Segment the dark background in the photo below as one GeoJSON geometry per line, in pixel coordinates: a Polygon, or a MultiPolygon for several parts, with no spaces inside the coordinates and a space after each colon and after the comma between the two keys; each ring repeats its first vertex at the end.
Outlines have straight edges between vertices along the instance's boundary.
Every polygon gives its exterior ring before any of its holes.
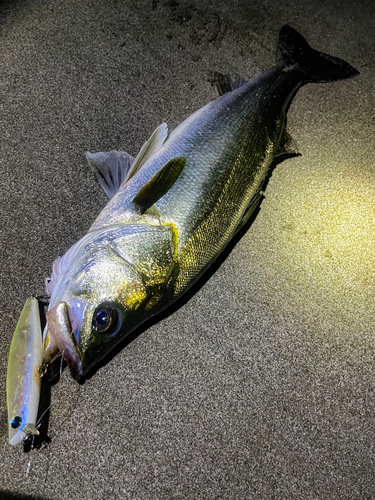
{"type": "Polygon", "coordinates": [[[311,0],[261,1],[156,0],[126,1],[29,0],[0,3],[0,250],[2,313],[0,317],[0,498],[8,496],[4,491],[50,499],[271,499],[368,499],[374,497],[374,391],[375,385],[374,340],[375,210],[374,55],[375,18],[372,2],[311,0]],[[279,28],[286,22],[302,33],[314,47],[347,60],[362,73],[357,79],[331,84],[309,85],[300,90],[289,111],[288,127],[302,155],[278,165],[271,178],[258,217],[206,283],[185,304],[141,333],[81,386],[65,371],[60,382],[52,387],[47,446],[25,453],[22,446],[8,446],[5,385],[7,358],[13,332],[26,297],[44,292],[44,278],[50,275],[52,261],[83,236],[107,201],[85,161],[84,153],[122,148],[134,156],[153,130],[165,120],[171,129],[216,95],[210,83],[214,71],[250,79],[272,66],[279,28]]]}

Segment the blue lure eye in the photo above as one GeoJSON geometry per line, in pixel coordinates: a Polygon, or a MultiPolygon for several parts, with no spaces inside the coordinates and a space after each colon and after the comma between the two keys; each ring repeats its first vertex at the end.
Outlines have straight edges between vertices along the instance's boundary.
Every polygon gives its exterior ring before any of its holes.
{"type": "Polygon", "coordinates": [[[10,422],[12,429],[17,429],[21,426],[22,422],[22,418],[19,416],[15,416],[10,422]]]}

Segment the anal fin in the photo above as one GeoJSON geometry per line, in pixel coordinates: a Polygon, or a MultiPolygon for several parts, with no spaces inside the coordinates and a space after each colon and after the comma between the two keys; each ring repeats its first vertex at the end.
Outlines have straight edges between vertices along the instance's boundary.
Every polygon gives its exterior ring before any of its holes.
{"type": "Polygon", "coordinates": [[[297,145],[285,127],[283,127],[283,130],[281,136],[279,145],[275,156],[286,155],[294,155],[299,156],[300,154],[298,151],[297,145]]]}
{"type": "Polygon", "coordinates": [[[262,199],[264,191],[260,189],[254,194],[254,195],[249,204],[236,230],[235,234],[237,234],[244,226],[247,223],[258,207],[262,199]]]}

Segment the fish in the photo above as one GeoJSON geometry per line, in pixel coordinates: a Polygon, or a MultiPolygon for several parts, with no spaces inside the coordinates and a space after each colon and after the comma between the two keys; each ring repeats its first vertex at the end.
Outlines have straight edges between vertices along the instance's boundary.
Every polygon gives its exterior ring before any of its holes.
{"type": "Polygon", "coordinates": [[[206,271],[260,205],[267,176],[276,157],[293,151],[291,137],[286,129],[286,115],[291,102],[300,87],[308,83],[330,82],[354,77],[360,73],[347,62],[311,48],[302,35],[286,24],[279,32],[275,65],[250,82],[240,77],[233,82],[223,76],[217,83],[218,97],[188,117],[168,135],[167,125],[163,122],[145,143],[135,158],[124,151],[86,153],[87,160],[109,200],[86,234],[63,255],[54,261],[51,276],[46,281],[46,292],[50,299],[43,334],[42,368],[47,367],[60,351],[76,380],[84,376],[126,336],[145,321],[164,310],[185,293],[206,271]]]}
{"type": "Polygon", "coordinates": [[[251,216],[261,200],[263,186],[273,160],[287,151],[292,139],[286,130],[286,111],[298,89],[309,82],[327,82],[354,77],[359,72],[343,60],[312,49],[306,39],[287,24],[280,31],[276,52],[276,64],[251,82],[238,78],[233,83],[225,79],[218,85],[219,97],[194,113],[168,135],[167,124],[160,125],[141,149],[136,158],[123,151],[87,153],[87,159],[110,200],[93,223],[88,233],[53,264],[53,272],[46,286],[50,299],[44,336],[44,365],[60,350],[75,379],[83,376],[121,340],[147,319],[165,309],[191,287],[223,251],[232,238],[251,216]]]}
{"type": "Polygon", "coordinates": [[[9,441],[11,445],[16,445],[23,441],[29,436],[40,434],[36,427],[36,422],[40,396],[42,373],[42,359],[44,350],[38,300],[34,297],[28,297],[20,316],[13,337],[8,360],[7,379],[7,398],[9,429],[9,441]]]}

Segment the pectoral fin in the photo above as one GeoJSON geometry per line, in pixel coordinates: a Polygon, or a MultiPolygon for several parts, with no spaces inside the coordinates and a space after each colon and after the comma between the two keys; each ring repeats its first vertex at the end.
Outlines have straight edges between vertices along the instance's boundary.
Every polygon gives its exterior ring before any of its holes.
{"type": "Polygon", "coordinates": [[[186,163],[186,158],[182,157],[175,157],[165,164],[141,189],[132,201],[141,213],[143,213],[154,204],[163,196],[168,192],[181,173],[186,163]]]}

